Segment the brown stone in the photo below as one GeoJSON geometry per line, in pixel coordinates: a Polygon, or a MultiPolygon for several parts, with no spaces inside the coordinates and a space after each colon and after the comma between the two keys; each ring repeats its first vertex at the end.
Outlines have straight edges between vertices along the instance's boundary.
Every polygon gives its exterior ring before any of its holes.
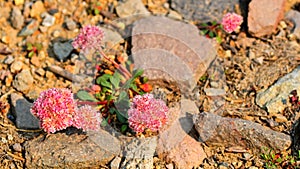
{"type": "Polygon", "coordinates": [[[200,137],[199,141],[205,142],[206,145],[211,146],[217,146],[228,147],[239,146],[244,148],[253,150],[253,152],[257,153],[262,152],[264,148],[267,148],[280,151],[283,151],[290,147],[291,143],[290,136],[267,128],[257,123],[250,121],[236,118],[232,118],[224,117],[214,114],[208,113],[203,112],[198,115],[194,116],[194,121],[195,127],[198,132],[200,137]]]}
{"type": "Polygon", "coordinates": [[[145,70],[145,74],[151,79],[162,79],[176,82],[184,88],[193,89],[195,86],[197,81],[204,73],[211,62],[215,57],[216,53],[215,49],[210,40],[199,35],[198,29],[193,25],[174,20],[164,17],[151,16],[140,20],[134,23],[132,34],[132,51],[134,62],[136,66],[145,70]]]}
{"type": "Polygon", "coordinates": [[[64,133],[59,133],[53,134],[46,136],[41,136],[32,140],[28,141],[24,146],[26,150],[26,156],[25,154],[27,168],[94,168],[105,165],[111,160],[118,154],[120,150],[120,146],[119,141],[104,130],[100,130],[88,135],[82,134],[78,135],[78,134],[67,135],[64,133]]]}
{"type": "Polygon", "coordinates": [[[277,1],[271,0],[252,0],[249,5],[248,22],[249,33],[254,36],[259,37],[272,34],[276,29],[280,20],[283,19],[284,16],[285,0],[275,0],[277,1]]]}

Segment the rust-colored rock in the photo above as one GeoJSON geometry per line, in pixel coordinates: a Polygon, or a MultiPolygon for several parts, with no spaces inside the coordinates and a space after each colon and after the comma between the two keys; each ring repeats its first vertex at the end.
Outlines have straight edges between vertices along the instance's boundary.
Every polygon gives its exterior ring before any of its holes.
{"type": "Polygon", "coordinates": [[[197,141],[192,137],[188,133],[192,130],[193,124],[192,115],[199,113],[198,109],[194,102],[187,100],[183,99],[181,102],[181,109],[175,107],[170,109],[169,112],[170,116],[170,120],[168,128],[161,133],[160,133],[156,152],[157,152],[158,156],[168,162],[173,162],[179,168],[192,168],[200,165],[206,156],[207,157],[202,147],[201,143],[197,141]]]}
{"type": "Polygon", "coordinates": [[[284,16],[285,0],[252,0],[249,5],[248,22],[248,30],[251,35],[258,37],[260,37],[274,33],[279,22],[284,16]]]}

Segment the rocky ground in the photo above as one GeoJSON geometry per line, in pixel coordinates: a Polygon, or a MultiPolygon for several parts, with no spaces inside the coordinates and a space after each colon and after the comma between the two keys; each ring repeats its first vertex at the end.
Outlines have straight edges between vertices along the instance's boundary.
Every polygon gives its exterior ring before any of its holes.
{"type": "MultiPolygon", "coordinates": [[[[1,85],[0,96],[0,168],[186,168],[293,168],[299,167],[299,101],[290,102],[293,90],[300,92],[300,77],[299,73],[300,51],[299,41],[300,35],[300,8],[297,0],[281,0],[275,3],[270,0],[221,0],[207,1],[159,0],[100,0],[96,1],[90,0],[46,0],[42,1],[12,0],[0,0],[0,81],[1,85]],[[136,66],[146,69],[145,73],[152,81],[156,96],[162,91],[165,100],[174,102],[170,110],[172,123],[159,136],[137,139],[124,136],[114,132],[110,129],[87,133],[77,133],[69,130],[47,135],[40,130],[38,120],[30,114],[30,107],[41,91],[54,87],[71,88],[75,92],[84,85],[88,85],[89,81],[82,78],[81,74],[90,74],[94,71],[79,52],[72,47],[71,43],[83,25],[99,25],[104,29],[106,35],[104,40],[105,52],[111,57],[121,56],[132,58],[136,66]],[[231,34],[220,33],[221,43],[199,34],[199,24],[220,19],[228,11],[234,11],[244,16],[244,22],[240,30],[231,34]]],[[[295,92],[293,98],[297,98],[295,92]]]]}

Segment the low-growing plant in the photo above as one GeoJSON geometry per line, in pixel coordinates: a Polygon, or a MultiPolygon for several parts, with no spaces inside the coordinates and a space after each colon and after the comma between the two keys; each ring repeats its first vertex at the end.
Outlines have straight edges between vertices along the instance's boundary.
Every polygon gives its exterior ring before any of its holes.
{"type": "Polygon", "coordinates": [[[298,167],[296,161],[300,159],[300,149],[298,152],[298,156],[286,155],[280,152],[276,153],[274,150],[266,148],[264,148],[264,153],[261,154],[261,157],[264,161],[264,167],[267,169],[276,169],[280,168],[295,169],[300,167],[299,165],[298,167]]]}
{"type": "Polygon", "coordinates": [[[43,47],[41,43],[27,43],[26,46],[26,51],[28,52],[27,55],[30,59],[32,57],[36,54],[38,54],[38,52],[42,50],[43,47]]]}
{"type": "Polygon", "coordinates": [[[219,23],[216,21],[209,22],[205,23],[202,23],[198,24],[198,28],[200,29],[200,33],[203,35],[204,35],[209,38],[216,38],[216,40],[219,44],[222,41],[221,36],[223,30],[228,33],[232,33],[234,31],[239,29],[243,21],[243,17],[235,13],[226,13],[222,19],[221,23],[219,23]]]}
{"type": "Polygon", "coordinates": [[[152,86],[147,83],[148,79],[142,76],[143,70],[139,69],[133,70],[133,66],[130,61],[121,64],[107,56],[102,49],[101,42],[104,36],[104,32],[99,27],[93,26],[85,26],[80,32],[72,44],[74,48],[78,48],[85,54],[90,54],[94,52],[101,58],[111,63],[114,68],[111,70],[103,70],[104,63],[95,65],[96,72],[95,79],[95,83],[89,87],[81,90],[76,93],[77,101],[73,97],[73,93],[68,89],[57,89],[55,88],[42,92],[31,108],[31,112],[40,119],[42,128],[49,133],[53,133],[71,126],[81,129],[84,131],[91,130],[97,130],[100,126],[100,121],[102,126],[112,123],[115,128],[122,132],[130,131],[138,133],[142,133],[147,129],[154,132],[158,131],[166,123],[168,108],[164,102],[146,93],[152,91],[152,86]],[[96,106],[96,109],[91,108],[92,105],[96,106]]]}

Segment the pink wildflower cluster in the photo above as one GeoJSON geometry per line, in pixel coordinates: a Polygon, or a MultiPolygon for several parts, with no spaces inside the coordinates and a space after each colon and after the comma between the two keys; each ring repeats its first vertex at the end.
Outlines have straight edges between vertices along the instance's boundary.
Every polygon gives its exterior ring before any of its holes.
{"type": "Polygon", "coordinates": [[[104,31],[99,28],[100,27],[94,26],[89,25],[84,27],[83,27],[78,35],[72,43],[72,46],[75,48],[80,48],[85,53],[92,51],[96,51],[101,49],[101,43],[104,37],[104,31]]]}
{"type": "Polygon", "coordinates": [[[89,105],[85,105],[81,107],[75,112],[75,113],[73,121],[73,126],[77,128],[81,128],[84,130],[82,131],[93,130],[97,130],[100,128],[101,118],[100,113],[99,113],[94,109],[90,106],[89,105]]]}
{"type": "Polygon", "coordinates": [[[228,13],[223,17],[222,21],[221,25],[222,23],[223,28],[226,32],[230,33],[234,31],[241,25],[243,21],[243,17],[235,13],[228,13]]]}
{"type": "Polygon", "coordinates": [[[68,127],[73,126],[78,128],[82,128],[85,132],[88,129],[97,129],[98,126],[100,126],[100,118],[96,111],[89,106],[85,106],[78,109],[75,101],[73,97],[73,93],[68,89],[51,88],[41,93],[31,108],[31,112],[40,119],[41,126],[46,132],[50,133],[54,133],[57,131],[65,129],[68,127]]]}
{"type": "Polygon", "coordinates": [[[139,95],[136,95],[133,99],[133,101],[129,110],[128,111],[128,117],[129,127],[131,127],[134,131],[138,132],[142,132],[146,129],[150,129],[152,131],[158,131],[167,121],[167,116],[168,108],[165,103],[161,100],[157,99],[154,98],[152,94],[144,94],[143,96],[139,95]]]}

